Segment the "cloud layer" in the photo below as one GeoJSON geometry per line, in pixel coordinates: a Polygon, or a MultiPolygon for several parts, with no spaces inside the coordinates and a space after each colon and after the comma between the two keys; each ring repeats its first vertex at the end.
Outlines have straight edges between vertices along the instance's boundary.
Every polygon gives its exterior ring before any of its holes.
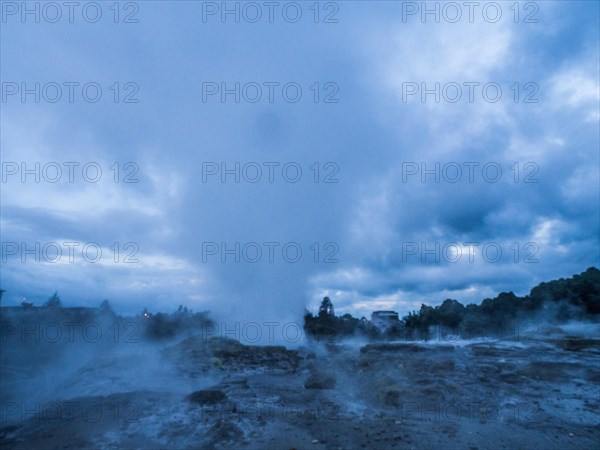
{"type": "Polygon", "coordinates": [[[75,101],[48,102],[12,96],[2,103],[2,233],[2,288],[7,290],[6,302],[17,303],[26,298],[40,302],[57,289],[67,302],[96,304],[108,297],[123,311],[137,311],[144,307],[170,310],[184,303],[195,309],[212,309],[247,319],[261,316],[299,318],[305,305],[314,309],[324,295],[332,296],[337,311],[368,315],[372,309],[408,311],[424,302],[436,304],[449,297],[472,303],[507,289],[522,294],[537,282],[578,272],[599,263],[598,44],[598,5],[591,2],[539,2],[535,23],[524,23],[525,4],[517,22],[508,7],[496,24],[479,15],[453,23],[402,15],[403,2],[340,3],[336,23],[315,23],[307,7],[296,24],[275,15],[272,23],[202,17],[201,2],[151,3],[141,3],[136,25],[110,22],[35,23],[9,19],[2,29],[2,81],[14,83],[99,83],[103,98],[94,104],[84,100],[77,86],[75,101]],[[22,242],[29,249],[68,242],[102,247],[102,260],[93,264],[81,255],[73,261],[23,261],[22,242]],[[48,169],[37,183],[34,176],[6,175],[14,164],[48,169]],[[53,164],[78,163],[72,183],[64,170],[59,181],[51,184],[53,164]],[[239,103],[234,94],[207,96],[205,84],[232,89],[240,82],[239,103]],[[95,167],[102,168],[102,176],[94,183],[87,180],[95,167]],[[299,85],[303,96],[296,102],[288,101],[299,85]],[[303,255],[297,262],[290,252],[299,248],[303,255]],[[261,88],[261,101],[248,101],[261,88]],[[80,169],[93,162],[85,175],[80,169]]]}

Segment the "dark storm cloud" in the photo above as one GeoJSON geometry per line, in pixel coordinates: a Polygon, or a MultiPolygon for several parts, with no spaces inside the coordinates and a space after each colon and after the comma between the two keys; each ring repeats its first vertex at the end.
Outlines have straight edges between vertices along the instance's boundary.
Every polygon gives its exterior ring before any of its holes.
{"type": "Polygon", "coordinates": [[[28,277],[40,280],[35,295],[48,295],[57,288],[75,302],[116,298],[133,311],[144,306],[173,309],[181,302],[197,309],[213,308],[247,317],[261,314],[299,316],[306,304],[313,308],[324,295],[331,295],[340,310],[361,311],[386,305],[406,311],[421,300],[436,303],[451,295],[462,301],[476,301],[501,290],[525,291],[539,281],[571,274],[598,263],[597,44],[590,33],[578,31],[581,18],[598,6],[581,3],[576,7],[545,4],[544,21],[529,27],[507,22],[466,24],[402,23],[399,4],[345,3],[337,25],[277,22],[272,24],[202,23],[199,4],[181,2],[175,7],[161,2],[144,5],[143,19],[137,27],[98,26],[12,27],[3,43],[3,79],[32,80],[97,80],[110,96],[110,83],[132,81],[139,87],[139,104],[111,102],[42,104],[13,102],[3,105],[2,161],[98,161],[104,166],[131,161],[139,165],[139,184],[127,185],[112,183],[45,186],[29,183],[4,183],[2,195],[3,240],[75,239],[81,241],[135,241],[140,247],[140,264],[132,266],[108,265],[12,267],[2,282],[15,301],[34,292],[28,277]],[[402,101],[402,82],[500,82],[505,89],[502,102],[440,102],[402,101]],[[278,90],[276,102],[221,102],[219,94],[204,103],[202,82],[244,84],[269,82],[298,83],[303,89],[302,101],[286,103],[278,90]],[[215,242],[232,248],[239,242],[301,243],[305,258],[300,261],[222,263],[220,254],[204,259],[204,243],[215,242]],[[492,264],[477,256],[474,262],[453,263],[405,256],[406,243],[446,244],[457,242],[498,243],[505,257],[492,264]],[[203,163],[227,166],[278,162],[275,181],[235,182],[230,174],[223,184],[220,173],[203,180],[203,163]],[[458,183],[421,181],[419,173],[403,181],[403,164],[479,164],[471,183],[465,169],[458,183]],[[510,84],[531,82],[539,86],[538,104],[514,103],[510,84]],[[325,82],[339,89],[336,103],[315,102],[311,88],[318,81],[323,99],[325,82]],[[304,175],[296,184],[284,180],[280,168],[289,162],[301,166],[304,175]],[[490,162],[502,168],[502,178],[496,184],[481,178],[481,168],[490,162]],[[528,241],[539,244],[538,263],[522,263],[528,241]],[[338,246],[337,263],[323,263],[327,242],[338,246]],[[337,183],[323,183],[327,163],[335,163],[337,183]],[[522,182],[531,167],[537,168],[536,183],[522,182]],[[519,263],[511,262],[513,242],[519,242],[519,263]],[[319,243],[319,261],[315,263],[310,245],[319,243]],[[520,170],[518,183],[511,167],[516,161],[520,170]],[[315,162],[319,168],[319,183],[313,181],[315,162]],[[62,48],[57,59],[50,48],[62,48]],[[95,40],[101,30],[108,39],[95,40]]]}

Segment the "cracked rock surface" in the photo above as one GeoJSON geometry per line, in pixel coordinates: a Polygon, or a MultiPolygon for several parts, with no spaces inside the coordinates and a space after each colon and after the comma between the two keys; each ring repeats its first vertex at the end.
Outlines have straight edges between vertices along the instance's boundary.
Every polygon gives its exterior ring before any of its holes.
{"type": "Polygon", "coordinates": [[[88,448],[201,449],[437,449],[442,448],[479,449],[582,449],[597,448],[600,438],[600,340],[563,337],[515,341],[357,343],[319,344],[293,349],[277,346],[249,346],[229,339],[189,337],[180,342],[135,352],[117,351],[85,360],[77,369],[54,380],[61,389],[39,397],[32,388],[44,378],[51,384],[55,373],[40,371],[38,377],[3,382],[3,409],[0,438],[2,449],[88,448]]]}

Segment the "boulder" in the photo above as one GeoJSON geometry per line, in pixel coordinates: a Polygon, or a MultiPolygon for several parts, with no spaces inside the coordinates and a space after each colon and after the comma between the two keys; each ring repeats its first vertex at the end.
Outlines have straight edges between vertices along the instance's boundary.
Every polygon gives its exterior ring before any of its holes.
{"type": "Polygon", "coordinates": [[[313,371],[309,376],[307,380],[304,385],[306,389],[331,389],[335,388],[336,378],[334,374],[317,371],[313,371]]]}
{"type": "Polygon", "coordinates": [[[226,395],[223,391],[215,389],[208,389],[206,390],[202,390],[196,391],[192,393],[186,397],[190,402],[200,404],[214,404],[222,402],[226,399],[226,395]]]}

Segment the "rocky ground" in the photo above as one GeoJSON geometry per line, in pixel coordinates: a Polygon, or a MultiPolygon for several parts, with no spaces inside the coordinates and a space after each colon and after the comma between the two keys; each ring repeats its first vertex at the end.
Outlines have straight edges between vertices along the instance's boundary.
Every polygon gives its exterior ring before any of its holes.
{"type": "MultiPolygon", "coordinates": [[[[192,337],[165,347],[109,353],[89,359],[67,377],[47,378],[47,397],[17,394],[11,379],[3,379],[0,445],[3,449],[61,448],[138,449],[391,449],[591,449],[600,447],[600,340],[570,336],[564,333],[542,339],[490,341],[313,344],[294,349],[276,346],[247,346],[227,339],[192,337]]],[[[23,393],[31,378],[17,380],[23,393]]]]}

